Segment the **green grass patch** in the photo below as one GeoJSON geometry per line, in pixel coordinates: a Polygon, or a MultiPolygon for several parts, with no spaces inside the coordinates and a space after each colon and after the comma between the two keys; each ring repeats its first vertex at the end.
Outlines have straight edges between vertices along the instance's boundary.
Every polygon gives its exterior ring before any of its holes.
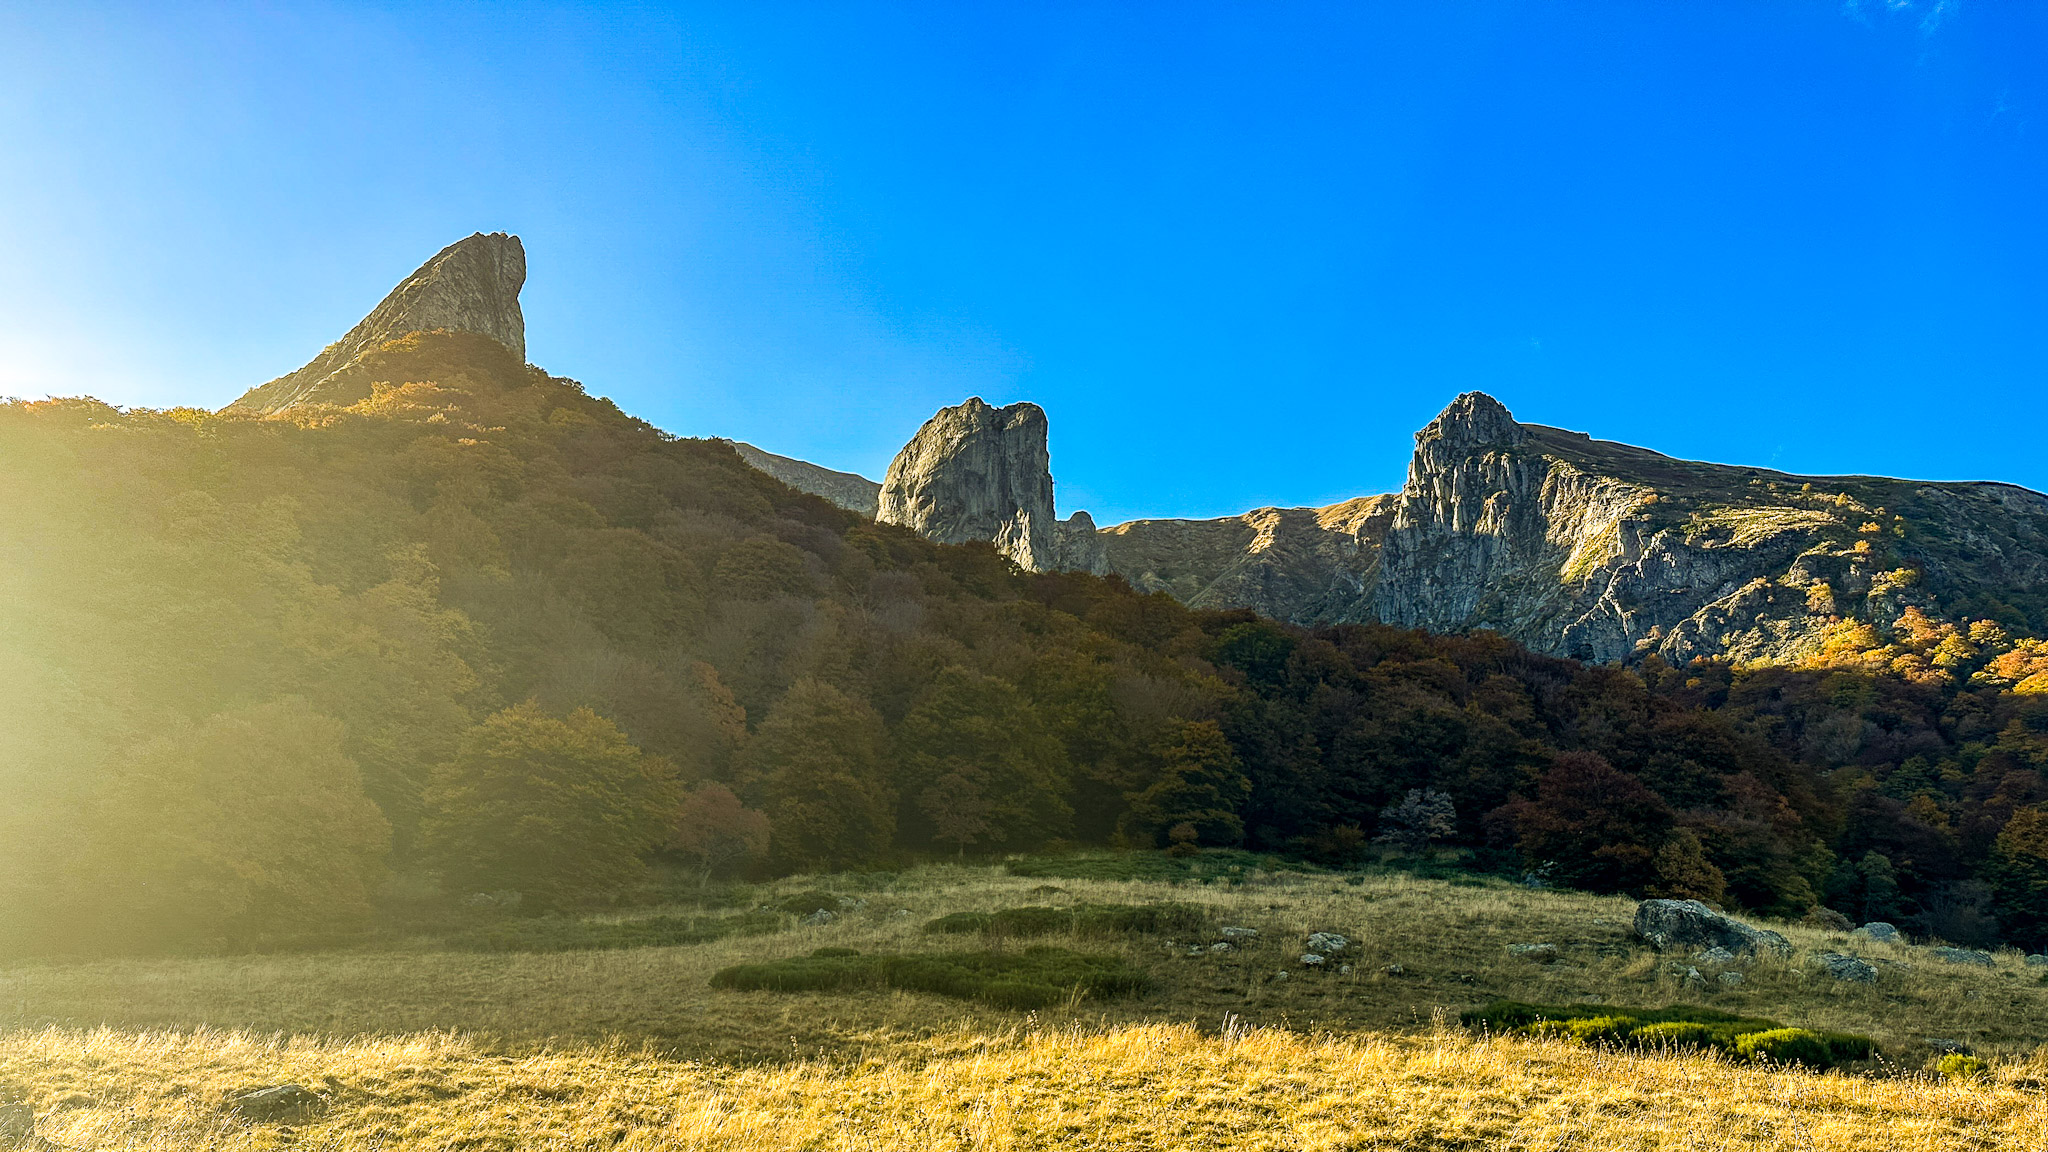
{"type": "Polygon", "coordinates": [[[899,989],[981,1001],[1004,1008],[1037,1009],[1061,1003],[1075,995],[1103,998],[1140,994],[1148,988],[1147,978],[1118,957],[1083,954],[1042,945],[1019,952],[974,952],[908,955],[861,955],[849,949],[820,949],[810,955],[722,969],[711,978],[713,988],[748,991],[845,991],[899,989]]]}
{"type": "Polygon", "coordinates": [[[600,921],[559,918],[542,918],[508,921],[457,933],[438,942],[449,950],[483,952],[553,952],[695,945],[735,936],[753,936],[775,932],[785,924],[781,914],[756,912],[736,915],[669,915],[617,921],[600,921]]]}
{"type": "Polygon", "coordinates": [[[1261,872],[1314,873],[1324,871],[1312,865],[1282,857],[1232,849],[1211,849],[1189,856],[1174,857],[1159,851],[1081,853],[1008,861],[1007,872],[1020,877],[1109,881],[1147,881],[1213,883],[1230,883],[1261,872]]]}
{"type": "Polygon", "coordinates": [[[1499,1033],[1557,1037],[1585,1043],[1663,1049],[1715,1050],[1741,1059],[1800,1065],[1818,1070],[1870,1059],[1877,1049],[1873,1041],[1864,1036],[1787,1027],[1775,1020],[1738,1016],[1721,1010],[1691,1005],[1676,1005],[1655,1009],[1594,1005],[1548,1006],[1502,1000],[1461,1014],[1465,1025],[1499,1033]]]}
{"type": "Polygon", "coordinates": [[[1025,938],[1064,934],[1100,937],[1128,934],[1198,931],[1208,920],[1203,910],[1182,904],[1160,904],[1152,905],[1085,905],[1072,908],[1033,906],[1003,909],[992,913],[960,912],[928,921],[922,929],[928,934],[979,934],[992,937],[1025,938]]]}

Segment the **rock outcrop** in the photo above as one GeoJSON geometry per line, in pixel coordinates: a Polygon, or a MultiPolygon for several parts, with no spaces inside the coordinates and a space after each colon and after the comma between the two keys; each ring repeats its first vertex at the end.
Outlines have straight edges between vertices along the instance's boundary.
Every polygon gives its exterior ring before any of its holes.
{"type": "Polygon", "coordinates": [[[802,461],[769,453],[744,442],[726,441],[749,465],[773,476],[792,488],[818,496],[838,506],[872,519],[878,515],[881,485],[857,474],[836,471],[802,461]]]}
{"type": "Polygon", "coordinates": [[[1639,902],[1633,925],[1636,935],[1660,951],[1694,951],[1719,947],[1738,955],[1755,955],[1761,951],[1789,957],[1792,948],[1785,937],[1775,932],[1757,929],[1716,911],[1701,901],[1654,899],[1639,902]]]}
{"type": "Polygon", "coordinates": [[[300,404],[355,400],[331,395],[333,382],[360,356],[408,333],[443,329],[487,335],[525,360],[525,328],[518,297],[526,276],[526,258],[519,238],[505,233],[476,234],[447,246],[398,285],[357,325],[300,369],[253,389],[229,406],[236,410],[274,412],[300,404]]]}
{"type": "MultiPolygon", "coordinates": [[[[1935,620],[2024,610],[2048,618],[2048,605],[2032,590],[2048,584],[2048,497],[2005,484],[1916,482],[1869,477],[1802,477],[1761,469],[1691,462],[1554,428],[1521,423],[1489,395],[1468,392],[1419,432],[1403,490],[1319,508],[1267,508],[1215,520],[1139,520],[1099,529],[1085,512],[1054,523],[1043,411],[1031,404],[996,410],[975,399],[932,418],[898,457],[877,500],[879,517],[944,541],[991,540],[1028,569],[1056,568],[1122,576],[1141,591],[1165,591],[1199,609],[1247,608],[1299,624],[1377,621],[1440,632],[1493,629],[1540,651],[1602,661],[1627,661],[1655,653],[1678,665],[1698,655],[1778,662],[1815,653],[1845,627],[1891,628],[1912,608],[1935,620]]],[[[869,481],[761,453],[756,464],[795,486],[864,512],[869,481]]]]}
{"type": "Polygon", "coordinates": [[[942,543],[989,541],[1026,571],[1048,571],[1056,567],[1058,550],[1045,414],[1036,404],[1020,403],[997,409],[976,398],[943,410],[926,422],[892,462],[880,490],[877,521],[906,526],[942,543]]]}

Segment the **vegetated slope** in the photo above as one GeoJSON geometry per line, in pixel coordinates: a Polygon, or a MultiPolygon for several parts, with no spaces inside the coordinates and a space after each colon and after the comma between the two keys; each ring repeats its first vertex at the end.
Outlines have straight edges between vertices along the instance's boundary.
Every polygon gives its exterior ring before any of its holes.
{"type": "Polygon", "coordinates": [[[940,546],[796,492],[744,464],[724,443],[676,440],[520,360],[487,335],[438,332],[390,340],[322,378],[323,396],[277,414],[121,411],[84,399],[0,408],[0,576],[9,606],[0,651],[19,720],[0,732],[9,796],[0,843],[0,911],[18,950],[185,944],[347,932],[364,922],[394,865],[411,891],[519,894],[532,908],[617,896],[649,855],[670,850],[706,871],[853,865],[915,854],[1030,850],[1055,841],[1256,845],[1351,859],[1375,836],[1398,848],[1448,848],[1588,887],[1699,895],[1795,913],[1819,902],[1961,939],[2039,940],[2048,927],[2043,648],[1922,618],[1889,646],[1869,635],[1829,650],[1827,670],[1644,667],[1642,674],[1545,657],[1488,634],[1445,639],[1368,624],[1304,631],[1234,613],[1203,613],[1086,573],[1021,573],[986,545],[940,546]]]}

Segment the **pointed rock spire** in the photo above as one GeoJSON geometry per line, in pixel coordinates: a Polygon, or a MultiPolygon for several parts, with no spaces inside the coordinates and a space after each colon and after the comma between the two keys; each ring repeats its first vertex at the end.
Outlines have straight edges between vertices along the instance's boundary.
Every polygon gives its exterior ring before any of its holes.
{"type": "Polygon", "coordinates": [[[1057,543],[1045,413],[1038,405],[1024,402],[997,409],[975,396],[961,405],[943,409],[925,423],[890,465],[879,498],[878,522],[907,526],[942,544],[988,540],[1028,572],[1055,568],[1057,543]]]}
{"type": "Polygon", "coordinates": [[[322,386],[363,353],[411,332],[445,329],[482,334],[500,342],[523,361],[525,356],[524,322],[518,298],[526,275],[525,253],[519,237],[503,233],[476,233],[441,250],[388,294],[361,322],[302,368],[252,390],[229,407],[236,409],[270,412],[321,399],[322,386]]]}

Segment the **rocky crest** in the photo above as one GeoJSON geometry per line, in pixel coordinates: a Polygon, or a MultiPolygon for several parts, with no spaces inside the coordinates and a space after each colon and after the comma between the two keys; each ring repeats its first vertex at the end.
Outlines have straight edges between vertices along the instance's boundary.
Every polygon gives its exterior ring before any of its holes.
{"type": "Polygon", "coordinates": [[[880,488],[877,521],[906,526],[942,543],[989,541],[1027,572],[1055,569],[1058,553],[1045,412],[1033,403],[1018,403],[997,410],[976,397],[935,414],[895,457],[880,488]]]}
{"type": "Polygon", "coordinates": [[[1014,452],[994,429],[998,414],[976,400],[936,417],[891,468],[904,510],[897,519],[939,539],[995,539],[1027,565],[1120,575],[1142,591],[1165,591],[1198,608],[1246,608],[1301,624],[1377,621],[1444,632],[1491,628],[1541,651],[1604,661],[1636,659],[1654,652],[1677,664],[1699,655],[1782,661],[1816,653],[1845,624],[1891,628],[1909,607],[1935,618],[2023,618],[2039,633],[2048,617],[2048,497],[2001,483],[1936,484],[1867,477],[1799,477],[1768,470],[1691,462],[1554,428],[1520,423],[1493,397],[1468,392],[1419,432],[1403,491],[1319,508],[1267,508],[1216,520],[1141,520],[1099,529],[1083,511],[1056,525],[1049,554],[1032,532],[1051,517],[1050,478],[1043,465],[1044,414],[1031,406],[1027,442],[1014,452]]]}
{"type": "Polygon", "coordinates": [[[525,328],[518,297],[526,276],[526,258],[519,237],[502,233],[477,233],[446,247],[398,285],[358,325],[300,369],[253,389],[229,406],[240,411],[276,412],[299,404],[355,400],[331,395],[336,378],[361,355],[408,333],[441,329],[482,334],[497,341],[525,360],[525,328]]]}
{"type": "Polygon", "coordinates": [[[834,504],[872,519],[878,515],[881,485],[857,474],[836,471],[802,461],[769,453],[745,442],[726,441],[749,465],[778,479],[792,488],[819,496],[834,504]]]}

